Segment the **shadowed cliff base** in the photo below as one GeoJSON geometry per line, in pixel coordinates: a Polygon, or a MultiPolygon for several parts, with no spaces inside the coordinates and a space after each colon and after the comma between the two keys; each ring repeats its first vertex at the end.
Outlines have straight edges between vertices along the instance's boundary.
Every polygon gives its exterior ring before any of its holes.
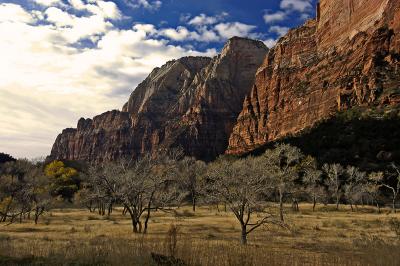
{"type": "Polygon", "coordinates": [[[392,162],[400,162],[400,108],[388,110],[383,108],[379,109],[360,107],[356,107],[345,111],[339,112],[336,116],[318,123],[318,124],[294,135],[286,137],[276,142],[271,142],[252,151],[245,154],[259,155],[267,149],[272,147],[278,142],[289,143],[298,147],[306,154],[310,155],[316,158],[321,165],[324,163],[336,163],[345,164],[356,166],[365,171],[373,171],[384,170],[392,162]]]}

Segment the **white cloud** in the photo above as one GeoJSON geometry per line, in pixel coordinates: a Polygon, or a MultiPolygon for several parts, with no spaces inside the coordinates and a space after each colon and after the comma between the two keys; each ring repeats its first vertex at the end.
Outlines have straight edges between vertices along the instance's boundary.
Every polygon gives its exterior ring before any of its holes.
{"type": "Polygon", "coordinates": [[[44,6],[51,6],[56,5],[61,3],[61,0],[33,0],[34,3],[44,6]]]}
{"type": "Polygon", "coordinates": [[[302,13],[300,17],[302,21],[303,20],[306,20],[311,18],[311,15],[307,13],[302,13]]]}
{"type": "Polygon", "coordinates": [[[137,31],[146,32],[144,33],[152,35],[155,34],[157,32],[154,25],[150,24],[137,24],[133,26],[133,29],[137,31]]]}
{"type": "Polygon", "coordinates": [[[181,22],[185,22],[185,23],[189,21],[191,18],[191,14],[189,13],[183,13],[185,14],[181,14],[179,20],[181,22]]]}
{"type": "Polygon", "coordinates": [[[84,10],[85,8],[85,3],[84,5],[83,1],[79,0],[69,0],[69,2],[73,8],[74,7],[76,9],[80,10],[84,10]]]}
{"type": "Polygon", "coordinates": [[[223,11],[221,14],[214,16],[210,16],[203,14],[193,17],[189,14],[181,16],[180,20],[186,23],[189,27],[179,26],[176,28],[161,28],[155,31],[157,33],[152,32],[153,35],[167,38],[174,41],[193,41],[209,43],[210,42],[223,42],[230,38],[235,36],[262,39],[263,35],[252,31],[257,27],[239,22],[230,22],[222,23],[221,21],[225,19],[229,14],[223,11]]]}
{"type": "Polygon", "coordinates": [[[213,29],[209,29],[205,26],[199,27],[198,26],[196,31],[190,31],[185,27],[179,25],[176,29],[172,28],[160,29],[157,31],[155,35],[165,37],[172,40],[177,41],[188,41],[209,42],[220,42],[226,39],[217,34],[213,29]]]}
{"type": "Polygon", "coordinates": [[[208,16],[204,14],[203,13],[199,15],[192,18],[188,23],[190,25],[201,26],[208,25],[212,25],[217,23],[225,19],[229,14],[226,12],[222,12],[222,13],[216,16],[208,16]]]}
{"type": "Polygon", "coordinates": [[[188,22],[188,24],[193,25],[205,25],[214,24],[218,21],[217,20],[215,17],[211,17],[207,16],[204,14],[200,14],[200,15],[193,18],[188,22]]]}
{"type": "Polygon", "coordinates": [[[305,12],[310,11],[308,10],[312,9],[312,5],[311,0],[282,0],[280,4],[280,8],[284,10],[291,11],[297,11],[302,13],[305,12]]]}
{"type": "Polygon", "coordinates": [[[100,11],[99,1],[90,1],[91,5],[98,6],[97,13],[80,17],[69,11],[79,8],[86,9],[88,4],[80,5],[79,1],[65,8],[61,6],[48,8],[44,11],[26,11],[20,5],[0,4],[0,34],[2,38],[0,45],[0,72],[2,77],[0,82],[0,151],[20,157],[33,157],[49,154],[52,143],[63,128],[76,126],[76,122],[81,116],[91,117],[104,111],[121,107],[134,87],[145,78],[154,67],[163,65],[166,61],[188,55],[215,55],[215,48],[202,53],[182,46],[172,45],[166,40],[155,39],[156,27],[148,24],[136,24],[130,29],[122,30],[115,27],[107,18],[114,16],[100,11]],[[77,48],[76,42],[84,39],[90,39],[95,42],[89,47],[77,48]],[[41,20],[45,23],[37,23],[41,20]]]}
{"type": "Polygon", "coordinates": [[[275,39],[270,38],[270,39],[265,40],[263,41],[265,45],[269,48],[272,48],[277,42],[277,40],[275,39]]]}
{"type": "Polygon", "coordinates": [[[269,32],[274,33],[275,33],[280,37],[284,36],[289,30],[289,28],[288,27],[278,26],[272,26],[269,28],[269,32]]]}
{"type": "Polygon", "coordinates": [[[29,23],[33,21],[33,17],[20,6],[15,4],[7,3],[3,3],[1,4],[0,5],[0,22],[15,22],[20,23],[18,22],[25,23],[29,23]]]}
{"type": "Polygon", "coordinates": [[[59,34],[59,36],[71,44],[84,39],[89,39],[96,40],[99,36],[103,34],[112,28],[112,24],[104,19],[106,18],[100,14],[93,15],[85,17],[79,17],[72,15],[67,12],[55,7],[50,7],[44,12],[46,16],[48,22],[53,23],[55,29],[59,34]]]}
{"type": "Polygon", "coordinates": [[[238,22],[231,22],[227,23],[221,23],[216,25],[215,28],[217,32],[218,32],[220,36],[227,39],[236,36],[241,37],[245,37],[250,35],[251,31],[253,31],[256,27],[256,26],[245,24],[238,22]]]}
{"type": "Polygon", "coordinates": [[[215,29],[210,29],[205,26],[197,28],[198,32],[199,33],[194,34],[194,40],[201,42],[215,42],[224,41],[225,39],[218,35],[215,31],[215,29]]]}
{"type": "Polygon", "coordinates": [[[124,3],[133,8],[143,8],[152,11],[158,10],[161,8],[162,4],[162,2],[158,0],[154,1],[142,0],[124,0],[124,3]]]}
{"type": "Polygon", "coordinates": [[[116,19],[122,18],[121,17],[121,13],[115,3],[110,1],[97,1],[97,4],[99,8],[103,14],[105,18],[116,19]]]}
{"type": "Polygon", "coordinates": [[[177,41],[181,41],[185,40],[192,39],[192,33],[186,28],[182,26],[180,26],[176,28],[178,29],[169,28],[160,30],[159,33],[159,35],[164,36],[172,40],[177,41]]]}
{"type": "Polygon", "coordinates": [[[266,13],[263,17],[265,22],[269,24],[270,23],[279,22],[285,20],[286,16],[286,13],[281,11],[279,11],[275,13],[266,13]]]}
{"type": "Polygon", "coordinates": [[[89,0],[88,3],[85,3],[81,0],[69,0],[70,5],[74,8],[78,10],[85,10],[95,15],[100,15],[106,19],[112,19],[116,20],[121,18],[121,13],[117,6],[114,2],[109,1],[95,0],[89,0]]]}
{"type": "Polygon", "coordinates": [[[77,17],[74,16],[69,14],[70,13],[65,12],[58,8],[54,7],[49,7],[45,12],[48,21],[51,22],[60,27],[68,26],[72,26],[77,18],[77,17]]]}

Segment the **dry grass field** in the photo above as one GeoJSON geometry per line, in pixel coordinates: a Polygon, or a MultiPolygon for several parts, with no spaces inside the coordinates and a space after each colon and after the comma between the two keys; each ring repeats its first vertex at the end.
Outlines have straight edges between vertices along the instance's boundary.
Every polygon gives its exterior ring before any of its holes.
{"type": "Polygon", "coordinates": [[[158,265],[151,259],[151,253],[171,255],[184,261],[186,265],[400,265],[400,238],[389,224],[390,219],[400,218],[400,214],[389,214],[389,209],[384,209],[382,214],[377,214],[373,208],[362,208],[357,212],[352,212],[348,206],[342,206],[340,211],[335,211],[332,206],[325,207],[321,206],[313,213],[309,204],[300,205],[300,212],[294,214],[287,205],[286,218],[291,230],[272,226],[259,229],[250,234],[247,247],[240,245],[240,227],[232,214],[216,207],[200,207],[194,214],[188,206],[177,209],[175,213],[155,212],[149,223],[149,231],[147,235],[133,234],[129,217],[123,216],[120,209],[116,209],[110,217],[100,216],[85,209],[70,209],[54,210],[42,217],[38,225],[28,221],[21,224],[0,225],[0,265],[158,265]],[[178,229],[177,234],[167,233],[172,226],[178,229]],[[174,251],[174,241],[176,235],[176,248],[174,251]]]}

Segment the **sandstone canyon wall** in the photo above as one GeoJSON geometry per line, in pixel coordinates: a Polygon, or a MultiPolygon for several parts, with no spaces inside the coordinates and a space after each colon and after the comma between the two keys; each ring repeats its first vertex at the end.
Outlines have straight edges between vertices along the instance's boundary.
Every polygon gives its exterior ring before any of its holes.
{"type": "Polygon", "coordinates": [[[208,161],[223,153],[239,154],[253,150],[268,143],[290,135],[296,134],[341,111],[357,106],[397,106],[400,102],[400,0],[321,0],[318,6],[317,17],[308,21],[301,27],[291,30],[279,40],[274,48],[268,51],[262,42],[239,38],[230,39],[219,55],[213,58],[197,57],[187,57],[168,62],[160,68],[156,68],[133,92],[121,111],[107,112],[91,119],[80,119],[76,129],[66,129],[57,137],[49,159],[80,160],[97,162],[117,159],[123,157],[136,157],[147,153],[154,154],[180,146],[188,154],[208,161]]]}
{"type": "Polygon", "coordinates": [[[241,110],[244,97],[248,94],[253,84],[256,71],[261,65],[268,50],[262,42],[236,37],[229,40],[219,55],[213,58],[197,57],[187,57],[168,62],[160,68],[156,68],[132,93],[127,103],[123,106],[122,111],[113,111],[102,114],[91,119],[80,119],[76,129],[65,129],[57,138],[53,146],[49,159],[75,160],[95,162],[114,160],[123,157],[136,157],[146,153],[155,154],[176,147],[182,147],[187,155],[191,155],[201,159],[208,160],[212,159],[226,150],[229,137],[237,117],[241,110]]]}
{"type": "Polygon", "coordinates": [[[316,20],[310,20],[301,27],[290,31],[287,35],[280,39],[274,48],[269,51],[263,64],[257,72],[255,83],[250,93],[246,96],[241,113],[230,137],[227,153],[238,154],[252,150],[269,142],[300,132],[333,115],[338,111],[357,106],[370,106],[395,105],[400,104],[400,96],[398,90],[400,86],[400,28],[400,0],[320,0],[316,20]]]}

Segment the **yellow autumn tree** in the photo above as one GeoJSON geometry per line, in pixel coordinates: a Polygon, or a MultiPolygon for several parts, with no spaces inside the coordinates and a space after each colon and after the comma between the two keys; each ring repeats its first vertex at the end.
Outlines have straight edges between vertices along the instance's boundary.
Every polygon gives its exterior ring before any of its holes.
{"type": "Polygon", "coordinates": [[[51,194],[54,196],[61,196],[64,200],[72,201],[74,194],[78,191],[80,182],[79,175],[77,170],[71,167],[67,167],[62,161],[54,161],[50,163],[45,167],[45,175],[50,178],[51,183],[50,186],[51,194]]]}

